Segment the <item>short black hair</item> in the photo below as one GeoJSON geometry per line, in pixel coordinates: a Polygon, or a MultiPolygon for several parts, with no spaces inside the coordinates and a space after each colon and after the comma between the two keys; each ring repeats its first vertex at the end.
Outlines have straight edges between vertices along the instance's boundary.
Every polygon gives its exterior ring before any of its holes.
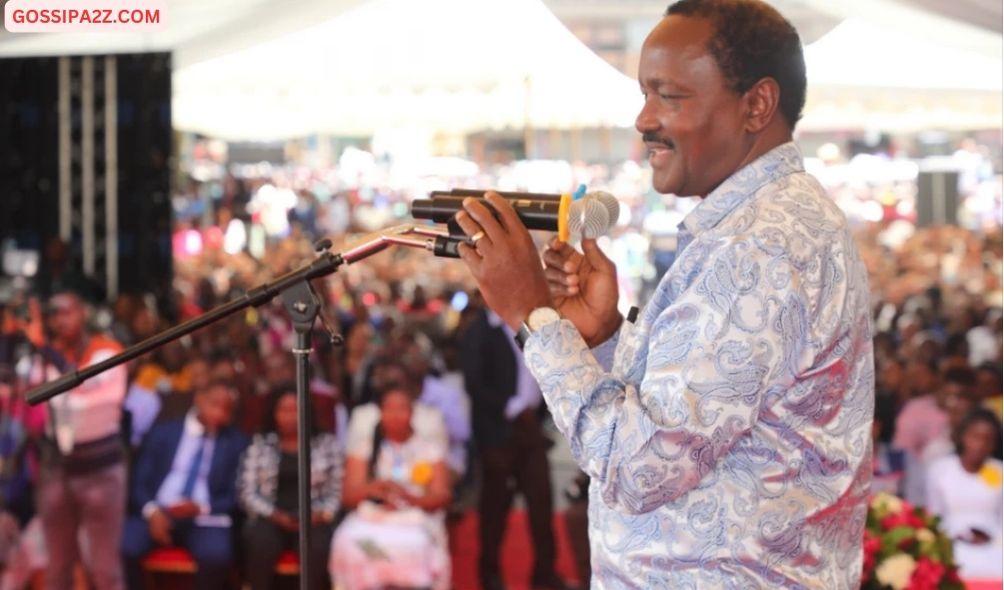
{"type": "Polygon", "coordinates": [[[780,88],[779,109],[792,130],[801,116],[806,96],[806,69],[800,38],[794,27],[777,10],[761,0],[679,0],[668,7],[665,14],[709,19],[714,29],[708,48],[731,89],[740,94],[745,93],[758,81],[767,77],[774,79],[780,88]]]}
{"type": "Polygon", "coordinates": [[[967,367],[954,367],[945,371],[943,380],[947,384],[954,384],[962,386],[964,388],[971,388],[975,385],[976,381],[975,371],[967,367]]]}
{"type": "Polygon", "coordinates": [[[988,424],[993,428],[995,433],[993,439],[995,442],[995,447],[991,454],[996,457],[1001,457],[1002,426],[996,415],[990,410],[978,407],[965,416],[954,431],[953,436],[957,454],[961,455],[963,451],[962,439],[965,432],[973,425],[982,422],[988,424]]]}
{"type": "MultiPolygon", "coordinates": [[[[232,399],[236,401],[239,396],[239,392],[234,384],[227,380],[216,378],[212,378],[206,386],[200,390],[194,391],[194,395],[199,395],[204,394],[219,388],[225,389],[232,399]]],[[[186,361],[186,364],[191,361],[186,361]]]]}
{"type": "MultiPolygon", "coordinates": [[[[266,402],[266,412],[262,419],[262,428],[261,432],[265,434],[273,433],[277,433],[277,424],[275,418],[275,413],[280,401],[287,395],[297,396],[296,382],[288,381],[277,385],[270,390],[266,402]]],[[[323,431],[321,424],[321,420],[316,409],[312,407],[311,418],[309,425],[309,438],[313,438],[323,431]]]]}

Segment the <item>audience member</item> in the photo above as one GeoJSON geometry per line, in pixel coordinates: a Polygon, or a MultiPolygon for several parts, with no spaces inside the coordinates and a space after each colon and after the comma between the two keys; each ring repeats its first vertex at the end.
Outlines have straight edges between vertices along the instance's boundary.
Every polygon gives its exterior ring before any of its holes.
{"type": "Polygon", "coordinates": [[[564,584],[555,573],[556,548],[552,526],[553,506],[550,465],[547,453],[552,444],[541,428],[539,412],[542,401],[541,391],[524,363],[513,333],[493,312],[481,310],[468,327],[461,340],[461,360],[467,391],[471,398],[473,429],[483,477],[478,509],[480,546],[479,575],[484,590],[504,589],[500,567],[500,554],[508,516],[516,490],[522,495],[526,503],[530,523],[534,560],[532,583],[534,588],[563,588],[564,584]]]}
{"type": "MultiPolygon", "coordinates": [[[[121,431],[122,404],[127,388],[127,370],[120,366],[93,378],[48,402],[49,423],[46,434],[41,440],[41,468],[38,479],[37,508],[42,524],[48,557],[44,586],[51,590],[64,590],[72,587],[74,566],[80,559],[94,584],[102,590],[114,590],[124,587],[118,549],[122,535],[126,490],[126,472],[121,431]]],[[[106,336],[88,331],[88,306],[77,292],[57,291],[49,301],[48,326],[52,336],[52,345],[59,357],[46,376],[51,379],[64,372],[95,364],[121,351],[120,345],[106,336]]]]}
{"type": "Polygon", "coordinates": [[[247,444],[246,437],[230,424],[236,393],[229,383],[214,382],[194,393],[193,407],[183,418],[157,424],[150,431],[136,457],[130,497],[131,513],[126,523],[122,546],[130,589],[142,588],[141,559],[156,546],[177,545],[189,550],[197,565],[194,589],[218,589],[226,579],[233,560],[231,524],[237,501],[237,477],[240,458],[247,444]]]}
{"type": "Polygon", "coordinates": [[[1002,463],[991,456],[1001,443],[1001,424],[992,413],[983,409],[977,409],[962,420],[956,431],[956,453],[933,463],[927,475],[927,508],[942,518],[942,525],[954,543],[954,555],[963,577],[1000,579],[1004,571],[1000,555],[1004,549],[1001,526],[1002,516],[1002,463]]]}
{"type": "MultiPolygon", "coordinates": [[[[270,397],[263,434],[256,435],[242,462],[240,481],[240,501],[248,517],[244,532],[246,578],[252,590],[264,590],[275,587],[274,567],[283,550],[298,549],[298,428],[295,383],[275,388],[270,397]]],[[[326,588],[326,565],[334,522],[341,500],[343,456],[334,436],[319,429],[315,418],[311,434],[311,496],[312,524],[310,533],[312,554],[311,570],[308,574],[311,588],[326,588]]]]}
{"type": "Polygon", "coordinates": [[[330,571],[340,587],[351,590],[391,587],[418,587],[442,590],[451,586],[450,563],[445,525],[445,509],[451,498],[448,468],[445,462],[448,448],[444,440],[421,437],[413,426],[414,394],[393,384],[379,394],[380,418],[367,439],[356,439],[346,450],[347,457],[343,505],[351,511],[335,533],[331,548],[330,571]]]}

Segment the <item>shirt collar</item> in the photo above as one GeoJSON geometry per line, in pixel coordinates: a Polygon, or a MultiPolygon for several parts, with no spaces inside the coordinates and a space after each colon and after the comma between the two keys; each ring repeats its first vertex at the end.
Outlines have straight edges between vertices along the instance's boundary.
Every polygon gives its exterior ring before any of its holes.
{"type": "Polygon", "coordinates": [[[680,225],[681,229],[686,228],[694,236],[702,232],[713,228],[727,215],[751,197],[763,186],[790,174],[804,171],[801,151],[794,142],[788,142],[776,147],[734,173],[704,198],[683,220],[680,225]]]}
{"type": "Polygon", "coordinates": [[[202,437],[205,433],[205,426],[197,419],[196,412],[193,408],[186,415],[184,422],[184,431],[186,435],[193,437],[202,437]]]}

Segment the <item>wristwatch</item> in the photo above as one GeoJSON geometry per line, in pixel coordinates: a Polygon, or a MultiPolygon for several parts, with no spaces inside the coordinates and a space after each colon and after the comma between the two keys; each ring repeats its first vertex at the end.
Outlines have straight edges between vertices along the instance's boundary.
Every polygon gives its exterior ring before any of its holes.
{"type": "Polygon", "coordinates": [[[560,316],[555,309],[548,307],[541,307],[532,310],[525,322],[522,323],[519,330],[515,335],[515,339],[521,350],[532,333],[540,330],[545,326],[554,322],[560,321],[560,316]]]}

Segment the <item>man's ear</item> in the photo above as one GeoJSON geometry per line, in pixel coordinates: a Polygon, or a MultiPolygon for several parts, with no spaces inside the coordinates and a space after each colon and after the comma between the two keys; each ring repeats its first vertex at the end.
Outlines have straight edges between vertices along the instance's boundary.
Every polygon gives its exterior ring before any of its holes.
{"type": "Polygon", "coordinates": [[[773,119],[777,114],[780,96],[780,89],[778,84],[773,78],[765,77],[756,82],[743,96],[746,117],[745,130],[751,133],[757,133],[763,130],[773,119]]]}

